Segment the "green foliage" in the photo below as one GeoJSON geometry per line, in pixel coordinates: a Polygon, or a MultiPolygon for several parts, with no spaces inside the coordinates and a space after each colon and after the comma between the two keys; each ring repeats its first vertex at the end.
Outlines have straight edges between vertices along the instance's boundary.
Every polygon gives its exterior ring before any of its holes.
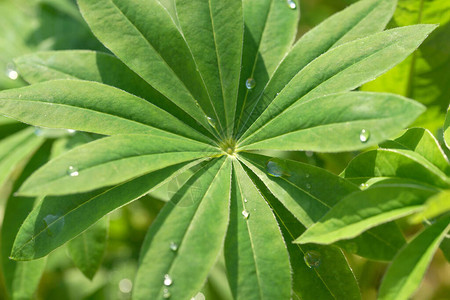
{"type": "MultiPolygon", "coordinates": [[[[232,297],[240,299],[316,299],[361,299],[358,283],[340,247],[352,253],[374,260],[393,261],[381,286],[380,299],[406,299],[417,287],[431,258],[448,230],[448,206],[437,204],[446,200],[450,183],[450,163],[432,134],[424,129],[410,129],[396,139],[391,139],[426,110],[425,106],[407,98],[391,94],[353,91],[389,70],[413,53],[437,26],[421,24],[382,31],[394,12],[396,0],[362,0],[333,16],[294,43],[300,11],[297,1],[265,0],[144,0],[77,0],[80,11],[95,36],[113,54],[91,51],[45,51],[16,58],[17,69],[30,86],[0,92],[0,113],[33,126],[49,128],[35,134],[28,128],[2,140],[0,152],[0,183],[15,179],[14,196],[23,199],[23,209],[8,201],[8,214],[19,211],[20,219],[8,222],[2,247],[18,262],[3,261],[4,268],[15,270],[7,277],[7,287],[12,297],[30,297],[42,271],[44,257],[67,243],[70,257],[87,278],[94,279],[107,247],[108,214],[138,199],[146,199],[168,187],[169,198],[150,225],[141,249],[132,293],[135,299],[191,299],[201,290],[222,251],[232,297]],[[268,150],[331,152],[358,151],[381,143],[381,147],[358,155],[340,176],[307,164],[260,154],[268,150]],[[409,215],[415,223],[431,216],[439,219],[408,244],[394,221],[409,215]],[[30,164],[41,154],[52,148],[51,161],[30,164]],[[32,285],[24,287],[21,274],[28,274],[32,285]]],[[[67,4],[47,0],[69,15],[78,16],[67,4]]],[[[448,119],[443,133],[448,144],[448,119]]]]}

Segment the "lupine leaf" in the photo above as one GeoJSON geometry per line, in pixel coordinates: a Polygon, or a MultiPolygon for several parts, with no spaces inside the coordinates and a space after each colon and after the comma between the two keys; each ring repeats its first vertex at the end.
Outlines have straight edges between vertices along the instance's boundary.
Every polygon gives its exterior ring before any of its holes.
{"type": "Polygon", "coordinates": [[[77,194],[61,197],[45,197],[33,210],[28,216],[17,235],[11,256],[17,260],[30,260],[43,257],[89,228],[108,213],[139,198],[175,177],[185,170],[201,162],[197,161],[189,164],[185,163],[165,168],[145,175],[109,189],[104,189],[82,194],[77,194]]]}
{"type": "MultiPolygon", "coordinates": [[[[46,262],[45,258],[29,262],[20,262],[14,261],[9,258],[15,237],[22,223],[33,208],[36,198],[22,197],[17,197],[11,194],[7,200],[1,230],[1,249],[2,255],[1,260],[4,279],[7,295],[12,299],[31,299],[36,289],[45,267],[46,262]]],[[[24,169],[20,174],[19,178],[14,182],[13,193],[27,177],[37,168],[49,159],[51,143],[47,142],[40,147],[27,163],[24,169]]]]}
{"type": "MultiPolygon", "coordinates": [[[[323,299],[361,299],[359,288],[355,277],[344,255],[341,250],[334,246],[314,245],[301,245],[292,243],[294,239],[307,229],[276,199],[271,194],[262,184],[258,184],[259,189],[269,202],[276,216],[288,250],[293,274],[293,293],[300,299],[308,300],[323,299]]],[[[259,179],[253,179],[254,182],[259,179]]]]}
{"type": "Polygon", "coordinates": [[[310,227],[295,242],[303,244],[310,243],[329,244],[339,240],[352,238],[369,229],[376,226],[419,211],[423,210],[423,205],[426,200],[437,192],[436,190],[419,186],[406,185],[406,186],[392,184],[387,186],[378,186],[362,191],[351,194],[345,198],[332,208],[321,220],[310,227]]]}
{"type": "MultiPolygon", "coordinates": [[[[394,12],[397,1],[393,0],[364,0],[356,3],[330,17],[301,37],[277,67],[269,82],[261,76],[254,76],[256,80],[255,92],[252,91],[252,97],[247,101],[243,116],[242,127],[240,133],[251,125],[254,120],[260,115],[273,99],[289,82],[296,74],[312,61],[327,51],[339,45],[377,32],[383,30],[386,24],[389,20],[394,12]]],[[[248,11],[256,13],[255,2],[262,2],[260,1],[244,1],[244,9],[246,2],[252,3],[249,7],[248,11]]],[[[283,17],[278,17],[278,20],[283,20],[287,18],[284,14],[283,17]]],[[[245,15],[246,24],[249,24],[248,17],[249,16],[245,15]]],[[[285,31],[286,25],[280,26],[285,31]]],[[[272,71],[267,76],[272,74],[272,71]]]]}
{"type": "Polygon", "coordinates": [[[424,107],[416,102],[405,98],[389,94],[373,93],[349,92],[350,93],[336,94],[302,101],[292,106],[255,131],[251,136],[240,143],[242,149],[251,150],[275,149],[280,150],[302,150],[324,152],[339,152],[357,150],[376,144],[388,138],[405,127],[424,111],[424,107]],[[390,109],[386,110],[388,104],[390,109]]]}
{"type": "Polygon", "coordinates": [[[28,128],[7,137],[0,142],[0,187],[2,187],[5,182],[18,166],[21,162],[31,155],[41,146],[44,141],[44,139],[35,135],[33,128],[28,128]]]}
{"type": "Polygon", "coordinates": [[[76,79],[100,82],[109,85],[116,87],[139,97],[143,98],[168,112],[191,127],[196,129],[206,135],[211,136],[206,129],[201,126],[185,112],[153,88],[145,81],[130,69],[117,58],[109,54],[86,50],[74,50],[70,51],[56,51],[40,52],[26,55],[15,59],[15,63],[19,72],[24,79],[31,84],[58,79],[76,79]]]}
{"type": "Polygon", "coordinates": [[[98,39],[131,69],[161,93],[190,115],[211,132],[215,132],[208,123],[207,116],[218,119],[212,107],[212,103],[201,77],[197,71],[195,62],[187,45],[184,38],[166,8],[157,0],[136,2],[124,0],[77,0],[83,16],[98,39]],[[202,109],[194,104],[199,103],[202,109]],[[132,44],[133,51],[129,51],[132,44]]]}
{"type": "Polygon", "coordinates": [[[418,235],[406,246],[401,250],[389,267],[381,284],[378,297],[379,300],[408,300],[418,287],[436,250],[450,228],[450,216],[446,216],[439,220],[434,224],[424,230],[418,235]]]}
{"type": "Polygon", "coordinates": [[[217,0],[176,0],[177,14],[184,36],[192,52],[195,61],[210,96],[214,100],[212,104],[218,118],[217,122],[225,136],[231,136],[233,131],[239,81],[240,66],[242,54],[242,44],[244,29],[242,10],[242,0],[231,0],[227,1],[217,0]]]}
{"type": "Polygon", "coordinates": [[[240,78],[239,95],[237,109],[236,128],[237,130],[248,117],[248,105],[254,103],[259,96],[274,71],[285,56],[289,51],[295,39],[297,31],[297,25],[300,15],[299,3],[294,0],[289,3],[287,1],[267,0],[243,0],[243,7],[244,19],[245,25],[243,46],[242,67],[240,78]],[[254,88],[248,89],[247,84],[247,80],[254,79],[248,82],[252,87],[251,82],[254,82],[254,88]],[[296,8],[290,8],[291,4],[296,8]]]}
{"type": "Polygon", "coordinates": [[[136,278],[133,299],[163,299],[169,297],[175,299],[190,299],[199,291],[207,275],[217,258],[223,244],[228,222],[228,212],[231,189],[231,160],[222,158],[213,161],[204,168],[199,170],[166,205],[160,213],[147,234],[141,253],[139,267],[136,278]]]}
{"type": "MultiPolygon", "coordinates": [[[[359,190],[356,186],[345,180],[322,169],[309,165],[297,162],[244,153],[239,154],[242,162],[257,175],[270,191],[304,226],[309,227],[319,220],[335,205],[349,194],[359,190]]],[[[351,240],[340,241],[339,245],[348,251],[367,258],[375,260],[389,261],[405,243],[404,239],[399,229],[395,224],[387,223],[372,229],[351,240]]]]}
{"type": "Polygon", "coordinates": [[[168,135],[167,131],[172,133],[186,136],[204,141],[205,139],[202,135],[194,131],[184,123],[163,110],[140,98],[115,88],[105,85],[88,81],[74,80],[55,80],[57,81],[46,82],[18,89],[0,92],[0,112],[21,121],[38,126],[53,128],[66,128],[108,135],[132,133],[153,133],[163,135],[168,135]]]}
{"type": "Polygon", "coordinates": [[[111,186],[169,166],[219,153],[219,150],[201,143],[179,138],[165,138],[149,135],[118,135],[104,138],[76,148],[53,160],[33,174],[20,189],[21,195],[59,195],[84,192],[107,186],[111,186]]]}
{"type": "Polygon", "coordinates": [[[242,137],[242,140],[250,136],[263,125],[280,114],[295,103],[335,93],[352,90],[385,72],[404,59],[417,48],[420,44],[436,27],[435,25],[416,25],[392,29],[344,44],[329,51],[319,57],[305,67],[293,78],[245,133],[242,137]]]}
{"type": "Polygon", "coordinates": [[[264,197],[247,174],[239,162],[234,161],[233,192],[231,207],[230,223],[225,244],[225,255],[229,281],[233,295],[235,299],[290,299],[291,278],[288,253],[273,212],[268,206],[264,197]],[[272,268],[274,264],[278,268],[272,268]]]}
{"type": "Polygon", "coordinates": [[[101,264],[106,248],[109,224],[109,217],[104,217],[95,224],[68,243],[68,248],[69,254],[75,264],[83,273],[86,277],[92,280],[101,264]]]}

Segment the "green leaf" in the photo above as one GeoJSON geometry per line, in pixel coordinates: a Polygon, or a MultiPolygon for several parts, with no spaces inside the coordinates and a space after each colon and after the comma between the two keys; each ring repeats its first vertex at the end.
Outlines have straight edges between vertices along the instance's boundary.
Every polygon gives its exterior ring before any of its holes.
{"type": "Polygon", "coordinates": [[[109,223],[109,217],[104,217],[95,224],[68,243],[68,248],[69,254],[75,264],[82,272],[86,277],[92,280],[94,276],[101,264],[106,248],[109,223]]]}
{"type": "Polygon", "coordinates": [[[343,198],[347,195],[358,190],[357,186],[354,185],[344,179],[325,170],[314,166],[298,162],[246,153],[239,153],[239,159],[262,180],[270,191],[304,226],[309,227],[319,220],[323,215],[343,198]],[[279,176],[273,171],[276,169],[283,171],[283,176],[279,176]]]}
{"type": "Polygon", "coordinates": [[[107,214],[139,198],[157,188],[191,167],[199,164],[201,160],[189,164],[187,163],[177,165],[153,172],[109,189],[104,189],[82,194],[78,194],[61,197],[46,197],[28,216],[16,237],[11,257],[17,260],[29,260],[41,258],[83,232],[107,214]]]}
{"type": "Polygon", "coordinates": [[[230,223],[225,244],[225,255],[229,281],[232,292],[235,299],[290,299],[291,291],[291,278],[288,253],[279,228],[274,215],[263,196],[238,161],[234,161],[233,190],[231,208],[230,223]]]}
{"type": "Polygon", "coordinates": [[[448,38],[450,31],[450,3],[445,0],[400,0],[390,26],[403,26],[422,23],[441,24],[413,55],[387,73],[376,80],[363,86],[363,90],[394,93],[412,98],[426,105],[429,109],[416,121],[415,126],[425,127],[434,132],[441,127],[443,122],[448,105],[448,98],[450,82],[450,75],[447,71],[450,67],[450,42],[448,38]]]}
{"type": "Polygon", "coordinates": [[[31,155],[41,146],[44,141],[44,139],[35,135],[33,128],[28,128],[13,134],[0,141],[0,187],[2,187],[11,175],[24,160],[31,155]]]}
{"type": "Polygon", "coordinates": [[[277,200],[273,197],[267,189],[262,184],[258,184],[258,188],[269,202],[276,216],[288,250],[292,270],[293,280],[293,293],[300,299],[307,300],[324,299],[361,299],[359,288],[355,277],[344,255],[341,250],[334,246],[310,245],[301,245],[292,243],[294,239],[306,230],[292,214],[277,200]]]}
{"type": "Polygon", "coordinates": [[[212,106],[212,101],[207,92],[200,74],[196,70],[197,66],[185,41],[184,37],[166,9],[158,0],[142,1],[138,3],[127,0],[77,0],[83,16],[98,39],[131,69],[167,98],[174,102],[177,106],[184,110],[213,134],[214,130],[209,124],[206,116],[217,119],[212,106]],[[195,104],[200,103],[201,108],[195,104]]]}
{"type": "Polygon", "coordinates": [[[433,196],[428,199],[425,205],[425,209],[421,212],[415,215],[410,218],[410,222],[417,223],[424,222],[422,221],[430,220],[438,216],[450,211],[450,190],[444,190],[433,196]]]}
{"type": "Polygon", "coordinates": [[[450,239],[447,235],[442,241],[440,245],[440,247],[444,255],[448,262],[450,262],[450,239]]]}
{"type": "Polygon", "coordinates": [[[139,267],[135,282],[133,299],[163,299],[169,297],[175,299],[190,299],[199,291],[209,271],[215,262],[222,247],[228,223],[228,212],[231,189],[231,160],[222,158],[213,161],[194,175],[162,210],[152,225],[145,239],[141,252],[139,267]]]}
{"type": "Polygon", "coordinates": [[[437,167],[443,172],[450,176],[450,164],[448,159],[439,144],[439,143],[429,130],[421,128],[413,128],[407,130],[401,137],[397,138],[393,141],[387,141],[379,146],[383,148],[398,149],[404,149],[414,151],[428,161],[437,167]]]}
{"type": "Polygon", "coordinates": [[[303,100],[287,109],[259,128],[250,136],[239,143],[241,150],[262,150],[266,149],[289,150],[303,150],[323,152],[338,152],[358,150],[375,144],[388,138],[412,122],[425,108],[416,102],[405,98],[389,94],[353,92],[334,94],[309,100],[303,100]],[[389,105],[389,110],[385,109],[389,105]]]}
{"type": "Polygon", "coordinates": [[[134,133],[153,133],[167,136],[168,132],[189,137],[203,141],[209,141],[206,137],[194,131],[184,123],[165,111],[140,98],[115,88],[95,82],[75,80],[57,80],[42,83],[18,89],[0,92],[0,113],[37,126],[55,128],[66,128],[108,135],[134,133]]]}
{"type": "Polygon", "coordinates": [[[266,123],[280,114],[295,103],[299,103],[311,99],[335,93],[352,90],[385,72],[404,59],[417,48],[420,44],[436,27],[435,25],[416,25],[392,29],[344,44],[329,51],[319,57],[302,69],[283,89],[274,99],[264,112],[250,127],[242,137],[241,141],[248,137],[266,123]]]}
{"type": "Polygon", "coordinates": [[[378,297],[379,300],[398,300],[409,299],[418,287],[432,258],[440,243],[444,238],[450,227],[450,215],[439,220],[434,224],[424,230],[418,235],[405,247],[399,253],[389,267],[381,284],[378,297]]]}
{"type": "MultiPolygon", "coordinates": [[[[12,195],[4,195],[7,199],[1,230],[1,253],[2,251],[1,261],[6,291],[10,299],[31,299],[37,288],[46,264],[46,259],[42,259],[30,262],[18,262],[14,261],[9,258],[15,237],[22,223],[31,211],[36,200],[35,198],[21,197],[16,197],[12,195]]],[[[51,144],[47,142],[39,148],[27,163],[19,177],[14,183],[12,191],[15,191],[26,178],[38,167],[46,162],[49,158],[50,148],[51,144]]]]}
{"type": "Polygon", "coordinates": [[[318,222],[307,229],[305,233],[294,242],[303,244],[310,243],[329,244],[342,239],[346,239],[355,237],[366,230],[376,226],[422,210],[424,202],[431,196],[436,193],[436,190],[420,186],[408,185],[403,186],[391,184],[386,186],[378,185],[363,191],[352,193],[337,204],[318,222]]]}
{"type": "Polygon", "coordinates": [[[444,126],[444,140],[446,145],[449,150],[450,148],[450,105],[449,108],[447,112],[446,118],[444,126]]]}
{"type": "Polygon", "coordinates": [[[242,66],[240,78],[239,95],[237,108],[236,129],[238,129],[241,121],[246,118],[248,113],[246,110],[248,104],[253,103],[263,90],[269,79],[281,61],[289,51],[296,37],[298,23],[300,16],[300,11],[298,1],[293,1],[289,4],[287,1],[267,0],[243,0],[243,6],[244,20],[245,24],[243,46],[242,66]],[[296,4],[294,9],[290,8],[291,3],[296,4]],[[247,89],[247,79],[250,87],[254,85],[251,89],[247,89]]]}
{"type": "Polygon", "coordinates": [[[118,135],[101,139],[76,148],[53,160],[37,171],[24,183],[19,192],[23,195],[60,195],[90,191],[101,187],[114,185],[172,165],[216,154],[220,154],[219,150],[201,143],[179,138],[167,138],[151,135],[118,135]]]}
{"type": "MultiPolygon", "coordinates": [[[[359,1],[340,12],[327,19],[300,38],[287,55],[283,57],[281,63],[276,62],[277,65],[274,73],[272,68],[268,68],[269,72],[263,76],[253,76],[256,80],[257,85],[247,101],[243,116],[244,120],[243,127],[240,132],[247,128],[263,111],[270,103],[273,99],[290,81],[296,74],[312,61],[329,50],[339,45],[383,30],[386,24],[389,20],[394,12],[397,0],[366,0],[364,1],[359,1]],[[268,84],[266,77],[272,75],[268,84]]],[[[247,26],[254,17],[250,18],[250,14],[255,14],[257,19],[261,13],[254,7],[263,1],[244,1],[244,10],[246,2],[252,2],[248,7],[249,12],[244,15],[247,26]]],[[[287,19],[284,11],[282,16],[276,16],[275,20],[281,21],[287,19]]],[[[251,73],[243,74],[242,80],[249,77],[251,73]]],[[[278,27],[284,31],[287,26],[284,24],[278,27]]],[[[264,61],[271,58],[267,56],[264,61]]],[[[271,44],[271,48],[265,47],[270,49],[275,46],[271,44]]],[[[284,4],[280,0],[279,4],[284,4]]],[[[246,65],[244,60],[243,67],[246,65]]]]}
{"type": "Polygon", "coordinates": [[[211,136],[208,131],[201,126],[185,112],[153,88],[145,81],[114,56],[104,53],[85,50],[75,50],[71,51],[56,51],[40,52],[26,55],[15,59],[15,63],[19,72],[23,78],[31,84],[58,79],[78,79],[98,82],[113,86],[132,94],[145,99],[168,112],[191,127],[196,129],[206,135],[211,136]]]}
{"type": "Polygon", "coordinates": [[[225,136],[231,136],[233,132],[238,89],[242,54],[242,44],[244,29],[242,10],[242,0],[231,0],[227,1],[217,0],[176,0],[177,14],[183,34],[190,49],[200,73],[210,95],[215,113],[218,117],[217,122],[225,136]]]}
{"type": "Polygon", "coordinates": [[[431,185],[446,188],[450,186],[450,165],[446,156],[434,137],[428,130],[419,128],[414,128],[408,130],[401,136],[394,140],[385,142],[381,144],[381,149],[366,152],[358,156],[351,161],[342,175],[343,176],[355,182],[363,182],[371,178],[377,180],[385,178],[390,178],[394,180],[412,180],[427,185],[431,185]]]}
{"type": "MultiPolygon", "coordinates": [[[[345,180],[322,169],[309,165],[288,160],[277,159],[245,153],[239,153],[239,158],[248,168],[254,172],[276,198],[307,228],[319,220],[335,205],[349,194],[359,190],[356,186],[345,180]],[[283,176],[275,177],[277,169],[283,176]]],[[[394,224],[388,223],[372,229],[351,240],[339,242],[339,246],[344,248],[348,251],[370,259],[387,261],[391,260],[400,248],[404,245],[405,241],[398,227],[394,224]]]]}

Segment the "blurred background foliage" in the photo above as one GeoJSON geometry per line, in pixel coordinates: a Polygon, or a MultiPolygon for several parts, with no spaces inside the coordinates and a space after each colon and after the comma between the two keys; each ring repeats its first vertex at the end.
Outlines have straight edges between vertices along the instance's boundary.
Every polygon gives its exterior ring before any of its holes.
{"type": "MultiPolygon", "coordinates": [[[[183,179],[167,184],[153,193],[110,214],[108,240],[102,264],[92,280],[87,279],[76,267],[66,246],[61,247],[49,255],[42,278],[37,277],[36,283],[30,282],[28,294],[13,296],[19,299],[33,298],[41,299],[130,299],[133,279],[137,266],[140,247],[149,226],[167,199],[173,195],[183,179]],[[37,292],[32,292],[37,284],[37,292]]],[[[399,0],[398,8],[388,28],[421,23],[437,23],[441,26],[428,38],[418,51],[398,66],[376,80],[363,86],[362,90],[394,93],[410,97],[427,105],[428,110],[414,125],[430,129],[438,138],[442,136],[442,126],[450,97],[450,0],[399,0]]],[[[0,0],[0,90],[26,85],[14,67],[13,58],[32,52],[48,50],[83,49],[107,51],[92,35],[79,13],[74,0],[0,0]]],[[[28,128],[24,125],[0,116],[0,145],[6,145],[8,141],[19,136],[34,136],[14,144],[8,153],[3,153],[0,147],[0,171],[8,174],[3,182],[0,175],[0,217],[2,270],[0,274],[0,299],[9,299],[12,294],[11,274],[20,271],[19,264],[8,259],[8,249],[13,238],[4,233],[7,226],[9,232],[17,230],[38,199],[18,198],[12,195],[26,176],[51,157],[98,137],[86,133],[28,128]],[[13,164],[6,166],[1,162],[11,158],[12,153],[23,153],[13,164]],[[35,147],[26,146],[27,151],[21,151],[22,146],[34,139],[35,147]]],[[[439,250],[414,300],[437,299],[450,299],[450,266],[439,250]]],[[[298,37],[334,13],[358,0],[300,0],[301,20],[299,26],[298,37]]],[[[376,293],[387,264],[368,260],[352,255],[347,256],[360,284],[363,299],[375,299],[376,293]]],[[[322,167],[338,175],[357,153],[321,154],[306,152],[271,152],[270,155],[293,159],[322,167]]],[[[206,299],[217,300],[232,298],[227,284],[223,260],[219,259],[201,293],[196,296],[196,300],[206,299]]],[[[420,230],[420,226],[412,227],[404,220],[400,224],[408,238],[420,230]]],[[[45,261],[36,263],[44,265],[45,261]]]]}

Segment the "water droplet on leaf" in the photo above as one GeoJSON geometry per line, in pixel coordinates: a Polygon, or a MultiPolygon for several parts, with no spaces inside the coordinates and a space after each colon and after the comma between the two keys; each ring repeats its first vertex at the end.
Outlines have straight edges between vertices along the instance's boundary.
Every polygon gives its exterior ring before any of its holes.
{"type": "Polygon", "coordinates": [[[289,175],[279,163],[273,160],[269,160],[266,165],[266,170],[269,175],[276,177],[281,177],[284,175],[289,175]]]}
{"type": "Polygon", "coordinates": [[[216,120],[212,118],[207,116],[206,118],[208,123],[211,127],[216,128],[216,120]]]}
{"type": "Polygon", "coordinates": [[[168,299],[171,297],[171,294],[168,289],[164,289],[163,292],[163,298],[168,299]]]}
{"type": "Polygon", "coordinates": [[[123,278],[125,279],[120,280],[119,285],[119,290],[123,293],[130,293],[133,285],[131,280],[127,278],[123,278]]]}
{"type": "Polygon", "coordinates": [[[319,267],[321,262],[320,257],[320,253],[316,251],[312,250],[311,251],[307,251],[304,256],[304,260],[308,267],[310,268],[314,268],[319,267]]]}
{"type": "Polygon", "coordinates": [[[254,87],[255,89],[256,83],[255,79],[251,78],[248,78],[246,81],[246,87],[248,90],[252,90],[254,87]]]}
{"type": "Polygon", "coordinates": [[[67,172],[69,176],[74,177],[78,176],[79,174],[79,173],[77,168],[73,166],[69,166],[68,170],[67,172]]]}
{"type": "Polygon", "coordinates": [[[242,214],[245,219],[248,219],[250,214],[247,210],[244,210],[243,209],[242,214]]]}
{"type": "Polygon", "coordinates": [[[360,134],[360,140],[362,143],[366,143],[369,140],[370,136],[370,132],[367,130],[363,129],[360,134]]]}
{"type": "Polygon", "coordinates": [[[310,184],[306,184],[306,188],[309,189],[311,189],[311,185],[310,184]]]}
{"type": "Polygon", "coordinates": [[[170,275],[166,274],[164,276],[164,280],[163,282],[165,286],[171,286],[173,282],[172,277],[171,279],[170,275]]]}
{"type": "Polygon", "coordinates": [[[287,0],[287,2],[288,6],[292,9],[296,9],[297,5],[296,4],[293,0],[287,0]]]}
{"type": "Polygon", "coordinates": [[[170,250],[173,250],[171,251],[176,252],[178,250],[178,246],[175,242],[171,242],[170,245],[170,250]]]}
{"type": "Polygon", "coordinates": [[[246,199],[244,199],[244,202],[247,203],[249,201],[246,199]]]}
{"type": "Polygon", "coordinates": [[[370,186],[366,183],[361,183],[359,187],[360,187],[361,190],[364,190],[368,188],[370,186]]]}

